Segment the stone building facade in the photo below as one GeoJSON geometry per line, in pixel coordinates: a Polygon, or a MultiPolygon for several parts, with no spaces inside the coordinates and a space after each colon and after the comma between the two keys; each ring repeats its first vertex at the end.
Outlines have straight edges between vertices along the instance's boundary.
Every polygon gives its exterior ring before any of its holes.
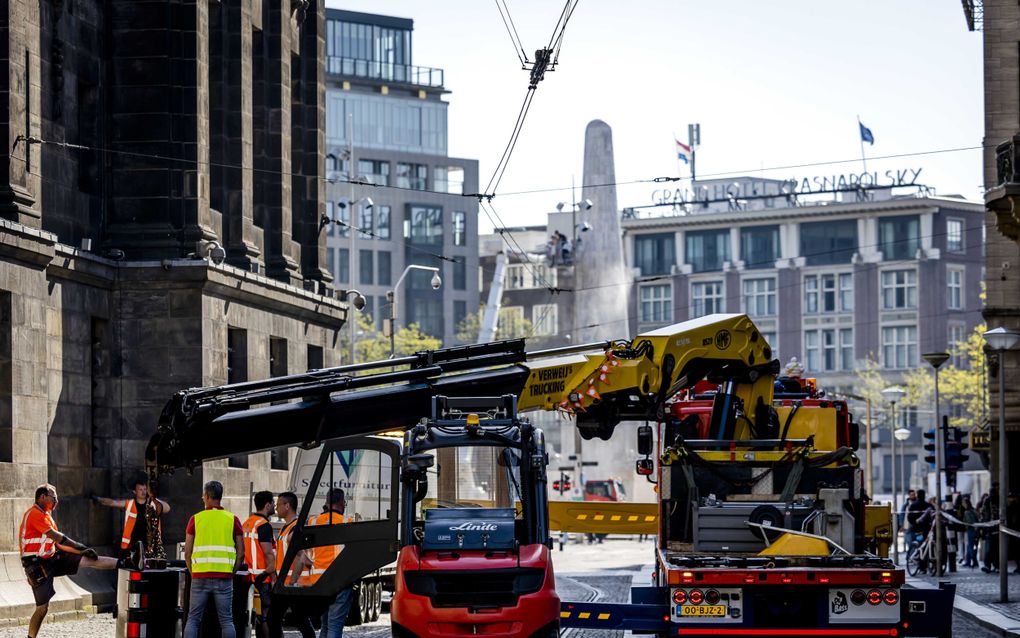
{"type": "MultiPolygon", "coordinates": [[[[1017,43],[1020,37],[1020,6],[1005,0],[987,0],[982,3],[968,0],[963,3],[970,30],[983,29],[984,45],[984,91],[985,125],[983,163],[986,194],[986,281],[987,295],[984,314],[988,328],[1003,327],[1020,331],[1020,221],[1013,211],[1020,194],[1020,178],[1015,163],[1020,145],[1020,63],[1017,53],[1017,43]],[[1007,158],[1013,160],[1007,165],[1002,164],[1007,158]],[[1008,142],[1004,149],[996,147],[1008,142]]],[[[999,363],[994,355],[990,360],[989,391],[990,404],[992,472],[997,476],[998,458],[998,414],[1000,401],[1005,401],[1008,456],[1015,456],[1020,449],[1020,355],[1014,351],[1006,354],[1002,362],[1005,375],[1005,397],[999,397],[998,388],[999,363]]],[[[1011,493],[1020,490],[1020,472],[1013,470],[1009,477],[1011,493]]]]}
{"type": "MultiPolygon", "coordinates": [[[[119,533],[119,516],[90,504],[89,494],[125,496],[129,479],[142,468],[145,447],[164,404],[176,390],[286,374],[337,363],[337,337],[346,317],[346,306],[334,297],[319,220],[324,213],[324,0],[108,0],[10,0],[0,14],[0,138],[0,551],[16,550],[17,526],[39,483],[54,482],[62,497],[56,517],[61,529],[98,547],[110,547],[119,533]]],[[[189,476],[182,472],[161,480],[161,494],[175,509],[164,523],[169,543],[181,539],[186,518],[198,508],[201,482],[214,478],[224,482],[233,512],[247,514],[249,488],[281,490],[288,484],[289,451],[275,450],[206,463],[189,476]]]]}

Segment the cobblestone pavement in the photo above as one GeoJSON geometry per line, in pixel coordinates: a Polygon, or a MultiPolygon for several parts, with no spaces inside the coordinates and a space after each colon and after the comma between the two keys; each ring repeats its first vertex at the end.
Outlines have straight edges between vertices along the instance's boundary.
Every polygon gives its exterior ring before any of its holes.
{"type": "MultiPolygon", "coordinates": [[[[956,572],[947,573],[942,579],[950,581],[956,584],[958,594],[978,604],[995,610],[1014,619],[1020,620],[1020,574],[1010,573],[1008,577],[1008,585],[1010,602],[1005,604],[999,603],[999,593],[1000,581],[998,573],[984,573],[977,569],[958,567],[956,572]]],[[[926,575],[923,579],[934,584],[938,579],[926,575]]]]}

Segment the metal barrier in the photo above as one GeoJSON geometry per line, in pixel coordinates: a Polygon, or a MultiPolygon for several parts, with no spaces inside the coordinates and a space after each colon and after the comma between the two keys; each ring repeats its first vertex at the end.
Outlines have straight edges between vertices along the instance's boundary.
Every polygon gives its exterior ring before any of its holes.
{"type": "Polygon", "coordinates": [[[561,501],[549,501],[549,529],[555,531],[581,533],[658,534],[658,503],[602,502],[561,501]]]}

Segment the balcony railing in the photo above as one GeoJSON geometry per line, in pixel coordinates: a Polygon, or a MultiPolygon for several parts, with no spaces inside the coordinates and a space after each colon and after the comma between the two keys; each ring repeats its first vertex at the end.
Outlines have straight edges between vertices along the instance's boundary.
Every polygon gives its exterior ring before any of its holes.
{"type": "Polygon", "coordinates": [[[442,88],[444,84],[444,70],[436,68],[389,63],[379,61],[331,56],[327,56],[326,61],[326,72],[331,75],[338,76],[362,78],[434,88],[442,88]]]}

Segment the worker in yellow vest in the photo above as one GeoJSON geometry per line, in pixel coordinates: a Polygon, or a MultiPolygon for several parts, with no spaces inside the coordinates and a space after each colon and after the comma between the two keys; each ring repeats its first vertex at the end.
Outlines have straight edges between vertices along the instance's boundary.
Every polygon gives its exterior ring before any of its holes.
{"type": "MultiPolygon", "coordinates": [[[[92,495],[92,500],[100,505],[124,510],[123,527],[119,543],[120,555],[122,559],[127,558],[140,541],[147,550],[148,544],[148,520],[145,515],[145,508],[150,499],[147,476],[138,475],[133,484],[133,498],[123,499],[115,499],[92,495]]],[[[151,500],[160,517],[170,511],[170,504],[152,495],[151,500]]]]}
{"type": "Polygon", "coordinates": [[[185,561],[191,575],[189,611],[183,638],[198,638],[200,626],[207,603],[212,599],[219,621],[222,638],[237,638],[232,613],[233,582],[234,572],[239,571],[244,563],[243,529],[237,517],[220,506],[224,487],[217,481],[209,481],[204,485],[202,497],[205,509],[191,517],[186,530],[185,561]]]}
{"type": "MultiPolygon", "coordinates": [[[[346,619],[353,601],[353,586],[349,586],[339,592],[322,617],[322,629],[321,638],[341,638],[346,619]]],[[[311,525],[326,525],[341,524],[345,522],[344,515],[347,503],[344,491],[340,488],[330,488],[326,495],[325,511],[316,517],[311,525]]],[[[314,547],[311,574],[312,583],[316,582],[343,550],[343,545],[314,547]]]]}
{"type": "MultiPolygon", "coordinates": [[[[282,570],[285,557],[287,553],[298,518],[298,501],[294,492],[283,492],[278,495],[275,507],[277,516],[285,522],[277,538],[275,550],[277,578],[284,578],[285,585],[296,586],[305,584],[307,578],[304,574],[310,561],[303,550],[297,552],[288,574],[284,574],[282,570]]],[[[270,638],[283,638],[283,620],[288,609],[278,604],[270,604],[267,621],[270,638]]],[[[303,638],[315,638],[315,631],[309,618],[303,609],[292,607],[290,616],[292,625],[296,627],[303,638]]]]}
{"type": "Polygon", "coordinates": [[[268,628],[265,622],[267,612],[270,606],[271,590],[276,578],[276,558],[273,529],[269,519],[275,512],[272,493],[268,491],[259,491],[253,497],[255,512],[241,525],[244,532],[244,550],[245,559],[259,602],[258,618],[260,622],[256,623],[256,635],[260,638],[268,637],[268,628]]]}

